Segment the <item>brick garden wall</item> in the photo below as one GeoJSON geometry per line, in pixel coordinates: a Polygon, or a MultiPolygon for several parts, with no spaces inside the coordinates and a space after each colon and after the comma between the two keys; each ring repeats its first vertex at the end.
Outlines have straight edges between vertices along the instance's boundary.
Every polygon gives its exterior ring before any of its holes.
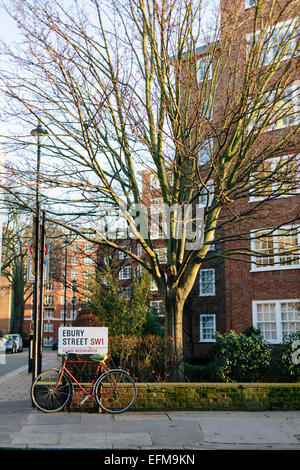
{"type": "MultiPolygon", "coordinates": [[[[257,384],[251,383],[247,384],[229,383],[148,383],[136,384],[137,390],[137,397],[130,411],[166,411],[177,410],[181,411],[188,410],[208,410],[215,411],[219,410],[236,411],[248,411],[279,410],[283,411],[292,410],[300,410],[300,383],[285,384],[267,384],[261,383],[257,384]]],[[[97,404],[91,399],[80,408],[79,404],[82,394],[75,393],[72,403],[69,407],[69,411],[98,412],[97,404]]]]}

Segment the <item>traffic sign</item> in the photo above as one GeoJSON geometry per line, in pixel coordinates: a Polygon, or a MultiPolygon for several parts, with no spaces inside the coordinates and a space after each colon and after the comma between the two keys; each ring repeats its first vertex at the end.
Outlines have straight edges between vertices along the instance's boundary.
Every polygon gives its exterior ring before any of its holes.
{"type": "Polygon", "coordinates": [[[58,354],[72,353],[75,354],[107,354],[108,350],[108,328],[104,327],[59,327],[58,340],[58,354]]]}

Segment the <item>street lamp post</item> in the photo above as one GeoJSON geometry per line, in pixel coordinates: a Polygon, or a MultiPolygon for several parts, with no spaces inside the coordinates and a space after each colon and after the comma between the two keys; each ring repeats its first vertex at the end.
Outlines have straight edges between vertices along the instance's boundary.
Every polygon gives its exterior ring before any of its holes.
{"type": "Polygon", "coordinates": [[[66,238],[64,242],[65,246],[65,262],[64,281],[64,314],[63,319],[64,317],[63,326],[66,326],[66,319],[67,301],[67,275],[68,257],[68,239],[66,238]]]}
{"type": "Polygon", "coordinates": [[[34,246],[34,250],[35,254],[34,259],[34,280],[33,303],[33,347],[31,348],[32,352],[32,380],[34,380],[41,371],[41,361],[42,357],[41,350],[41,332],[40,327],[42,320],[39,314],[42,310],[38,308],[39,302],[39,294],[38,296],[39,289],[40,267],[39,263],[40,243],[40,194],[39,196],[40,188],[40,174],[41,152],[41,147],[42,137],[48,135],[47,130],[43,129],[39,121],[37,127],[30,132],[35,137],[37,142],[37,159],[36,182],[36,202],[35,213],[34,236],[35,241],[34,246]]]}

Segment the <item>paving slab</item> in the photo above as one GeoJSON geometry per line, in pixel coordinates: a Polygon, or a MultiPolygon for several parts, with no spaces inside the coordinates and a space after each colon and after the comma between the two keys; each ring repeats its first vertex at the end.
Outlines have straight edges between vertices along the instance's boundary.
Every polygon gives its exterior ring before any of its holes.
{"type": "Polygon", "coordinates": [[[37,425],[41,426],[44,425],[48,426],[52,426],[63,423],[65,424],[74,425],[81,423],[81,415],[78,413],[69,413],[65,412],[53,413],[44,413],[37,410],[33,410],[27,418],[27,425],[37,425]]]}
{"type": "Polygon", "coordinates": [[[60,435],[56,434],[45,433],[41,433],[25,432],[22,431],[19,433],[12,439],[11,444],[12,446],[21,444],[24,445],[32,445],[30,444],[39,445],[49,445],[58,444],[58,443],[60,439],[60,435]]]}
{"type": "Polygon", "coordinates": [[[74,446],[74,442],[76,442],[76,447],[79,446],[103,448],[107,447],[106,446],[106,436],[103,432],[102,434],[96,433],[75,433],[67,432],[62,434],[60,438],[59,445],[65,447],[70,447],[74,446]]]}
{"type": "Polygon", "coordinates": [[[299,442],[291,430],[289,426],[280,425],[278,426],[273,423],[268,422],[267,424],[261,420],[259,420],[259,426],[256,420],[249,422],[248,420],[246,427],[244,422],[238,421],[231,419],[230,422],[223,422],[219,419],[211,420],[201,421],[201,428],[205,437],[205,441],[212,443],[228,443],[240,444],[244,443],[253,444],[272,444],[276,443],[285,444],[299,444],[299,442]]]}

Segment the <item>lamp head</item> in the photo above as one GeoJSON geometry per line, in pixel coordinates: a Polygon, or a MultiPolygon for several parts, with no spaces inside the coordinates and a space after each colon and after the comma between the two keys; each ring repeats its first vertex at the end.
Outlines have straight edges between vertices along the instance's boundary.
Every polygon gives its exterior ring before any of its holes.
{"type": "Polygon", "coordinates": [[[47,130],[42,128],[40,122],[36,128],[31,130],[30,134],[34,136],[36,139],[37,140],[41,140],[42,137],[45,137],[49,135],[49,134],[47,130]]]}

